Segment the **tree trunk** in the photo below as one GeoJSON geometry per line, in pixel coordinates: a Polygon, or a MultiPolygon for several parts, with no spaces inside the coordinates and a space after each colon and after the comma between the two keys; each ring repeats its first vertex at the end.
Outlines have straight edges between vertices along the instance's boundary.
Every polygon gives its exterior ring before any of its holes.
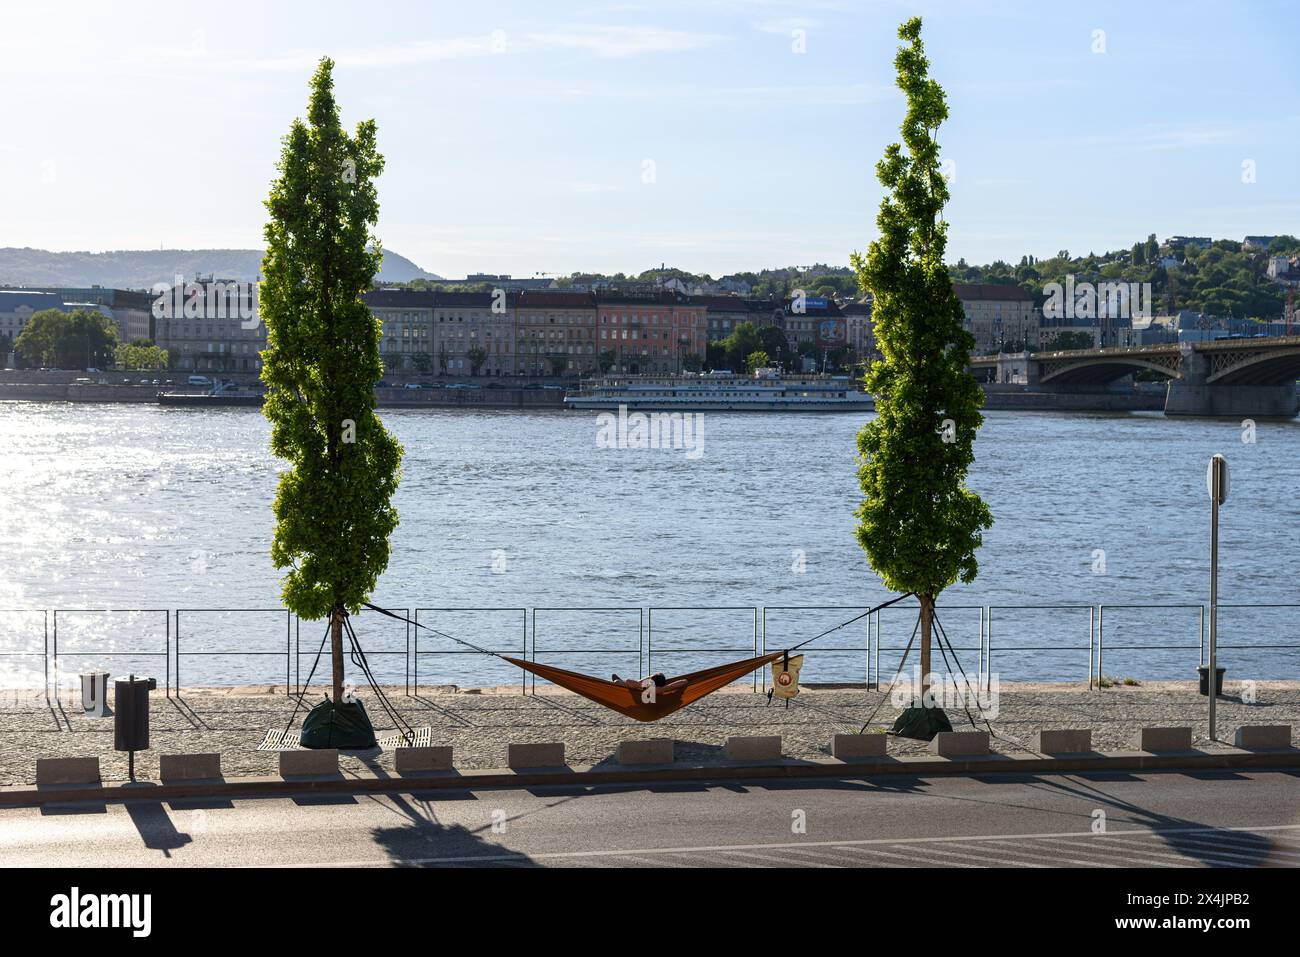
{"type": "Polygon", "coordinates": [[[337,706],[342,702],[343,686],[343,648],[342,635],[343,621],[341,613],[337,611],[333,613],[331,627],[332,688],[332,701],[337,706]]]}
{"type": "Polygon", "coordinates": [[[923,697],[928,689],[931,670],[931,641],[934,601],[933,596],[919,595],[921,620],[920,629],[921,635],[920,658],[921,684],[921,696],[923,697]]]}

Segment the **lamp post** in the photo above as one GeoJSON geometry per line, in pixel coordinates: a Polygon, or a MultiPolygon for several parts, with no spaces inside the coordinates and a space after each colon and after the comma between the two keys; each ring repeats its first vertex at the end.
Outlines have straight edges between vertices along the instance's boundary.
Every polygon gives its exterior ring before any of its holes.
{"type": "Polygon", "coordinates": [[[1219,507],[1226,501],[1229,487],[1229,470],[1227,460],[1219,453],[1211,458],[1207,472],[1207,487],[1211,500],[1210,595],[1208,683],[1209,711],[1209,736],[1212,741],[1217,741],[1216,716],[1216,706],[1218,691],[1217,660],[1217,579],[1219,507]]]}

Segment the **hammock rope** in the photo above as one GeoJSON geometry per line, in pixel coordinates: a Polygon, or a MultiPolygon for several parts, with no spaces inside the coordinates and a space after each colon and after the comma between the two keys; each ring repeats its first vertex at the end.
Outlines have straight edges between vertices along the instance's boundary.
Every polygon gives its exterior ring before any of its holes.
{"type": "MultiPolygon", "coordinates": [[[[914,595],[908,593],[882,603],[846,621],[785,650],[680,676],[669,683],[681,686],[658,697],[648,688],[648,700],[643,699],[642,691],[619,683],[505,655],[482,647],[371,603],[362,601],[363,607],[426,631],[481,654],[491,656],[541,677],[614,711],[641,721],[657,720],[715,691],[742,676],[781,658],[788,662],[790,653],[914,595]]],[[[369,673],[368,666],[364,666],[371,684],[387,708],[387,703],[369,673]]],[[[359,648],[353,635],[355,663],[359,648]]]]}

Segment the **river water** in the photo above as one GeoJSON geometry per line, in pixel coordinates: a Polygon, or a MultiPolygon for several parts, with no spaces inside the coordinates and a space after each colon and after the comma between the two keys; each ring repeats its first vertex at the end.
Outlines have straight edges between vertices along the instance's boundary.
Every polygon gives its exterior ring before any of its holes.
{"type": "MultiPolygon", "coordinates": [[[[391,561],[375,596],[379,605],[420,612],[420,621],[478,645],[598,673],[687,669],[808,638],[888,597],[855,542],[855,436],[864,414],[706,414],[702,455],[679,449],[602,449],[594,413],[386,410],[382,416],[406,448],[391,561]]],[[[269,426],[258,411],[0,402],[0,605],[10,625],[0,633],[0,684],[41,684],[58,616],[60,684],[90,665],[162,675],[179,667],[184,686],[270,682],[306,675],[320,639],[320,624],[288,622],[284,612],[227,613],[201,609],[276,609],[280,583],[268,555],[278,462],[268,452],[269,426]]],[[[985,632],[1000,680],[1086,680],[1095,630],[1087,608],[1104,605],[1104,673],[1152,679],[1193,678],[1201,641],[1200,609],[1120,606],[1197,605],[1207,601],[1209,518],[1204,469],[1211,453],[1229,456],[1233,495],[1222,512],[1220,596],[1225,605],[1300,604],[1295,544],[1300,530],[1300,422],[1260,423],[1250,443],[1239,421],[1166,419],[1161,415],[988,412],[970,481],[995,513],[974,585],[953,587],[941,597],[941,619],[967,671],[977,668],[985,632]]],[[[1300,670],[1300,646],[1300,608],[1225,608],[1220,612],[1221,658],[1233,677],[1296,678],[1300,670]]],[[[418,659],[420,681],[472,686],[520,680],[513,668],[422,631],[418,659]]],[[[811,645],[803,677],[809,681],[862,680],[868,624],[864,619],[811,645]]],[[[363,614],[356,625],[381,679],[402,682],[411,673],[415,647],[408,626],[363,614]]],[[[887,681],[916,618],[900,607],[879,616],[880,667],[887,681]]]]}

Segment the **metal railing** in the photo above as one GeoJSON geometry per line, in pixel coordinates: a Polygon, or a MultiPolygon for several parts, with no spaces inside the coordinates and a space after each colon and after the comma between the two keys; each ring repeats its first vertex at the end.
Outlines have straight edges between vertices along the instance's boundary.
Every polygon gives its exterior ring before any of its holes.
{"type": "Polygon", "coordinates": [[[1072,650],[1086,651],[1087,657],[1086,672],[1090,691],[1094,686],[1093,662],[1094,644],[1094,627],[1096,619],[1096,609],[1090,605],[992,605],[986,607],[985,617],[986,625],[984,634],[985,648],[980,672],[985,676],[987,690],[992,672],[993,648],[993,611],[1040,611],[1045,612],[1088,611],[1088,629],[1087,642],[1075,649],[1071,646],[1051,645],[1011,645],[999,648],[999,653],[1033,653],[1037,654],[1060,653],[1072,650]]]}
{"type": "MultiPolygon", "coordinates": [[[[841,625],[809,648],[825,661],[850,656],[849,673],[878,689],[895,664],[915,623],[917,605],[901,603],[853,620],[869,610],[864,606],[685,606],[425,607],[395,612],[486,650],[533,661],[552,661],[597,675],[611,671],[642,676],[675,662],[675,672],[706,666],[711,655],[756,656],[794,645],[841,625]]],[[[183,691],[183,676],[198,673],[198,686],[230,684],[230,668],[212,678],[212,662],[283,659],[285,694],[303,691],[303,659],[313,660],[325,621],[305,623],[285,608],[187,609],[9,609],[7,616],[30,616],[31,628],[10,628],[0,638],[0,662],[41,660],[44,689],[59,688],[61,677],[89,658],[163,663],[163,687],[168,696],[183,691]],[[163,625],[160,635],[141,635],[140,621],[163,625]],[[263,619],[257,626],[247,625],[252,615],[263,619]]],[[[1136,604],[940,605],[938,612],[957,653],[977,652],[976,671],[987,683],[996,663],[1033,655],[1028,673],[1043,673],[1046,663],[1061,661],[1039,680],[1062,680],[1074,655],[1085,658],[1089,688],[1101,686],[1106,663],[1138,653],[1144,655],[1142,678],[1183,673],[1179,662],[1196,650],[1200,666],[1206,661],[1206,606],[1192,603],[1136,604]],[[1066,615],[1079,619],[1069,632],[1081,631],[1086,612],[1088,637],[1053,639],[1039,635],[1062,635],[1066,615]],[[968,643],[975,635],[971,612],[978,612],[978,642],[968,643]],[[1047,624],[1028,626],[1026,620],[1050,615],[1047,624]]],[[[417,694],[432,672],[449,684],[461,683],[457,662],[481,654],[413,624],[366,614],[360,631],[367,657],[381,683],[403,686],[407,695],[417,694]]],[[[1280,678],[1300,674],[1300,604],[1294,603],[1220,604],[1220,653],[1247,653],[1284,662],[1280,678]]],[[[486,667],[506,675],[501,684],[515,684],[514,670],[489,658],[486,667]]],[[[536,691],[538,677],[526,672],[518,678],[520,692],[536,691]]],[[[767,673],[765,669],[751,678],[754,691],[767,691],[767,673]]],[[[819,680],[840,668],[820,668],[819,680]]],[[[475,666],[473,680],[480,680],[485,669],[475,666]]],[[[34,681],[35,667],[21,675],[34,681]]]]}
{"type": "MultiPolygon", "coordinates": [[[[563,613],[588,616],[595,615],[636,613],[637,619],[637,642],[635,654],[637,658],[638,676],[648,673],[648,656],[645,610],[640,606],[598,606],[594,607],[534,607],[531,614],[532,626],[532,649],[531,660],[540,661],[537,616],[540,611],[546,616],[563,613]]],[[[543,653],[546,659],[584,655],[606,656],[617,655],[630,659],[632,648],[589,648],[568,646],[548,646],[543,653]]],[[[537,679],[534,674],[525,673],[525,692],[530,688],[535,692],[537,679]]]]}
{"type": "MultiPolygon", "coordinates": [[[[182,615],[195,616],[218,614],[223,615],[271,614],[284,616],[284,651],[232,650],[219,649],[191,650],[185,652],[188,656],[203,658],[209,657],[284,656],[284,679],[286,696],[291,693],[292,662],[293,656],[293,614],[287,609],[223,609],[201,608],[197,609],[176,609],[175,614],[174,646],[175,660],[175,690],[179,696],[182,685],[182,638],[186,637],[182,625],[182,615]]],[[[240,630],[241,639],[246,640],[246,633],[240,630]]]]}
{"type": "Polygon", "coordinates": [[[171,611],[164,609],[54,609],[53,614],[52,653],[52,673],[54,688],[58,688],[59,683],[60,661],[70,658],[142,658],[147,659],[162,658],[164,662],[164,691],[170,697],[171,656],[171,611]],[[163,616],[165,628],[163,648],[161,652],[148,652],[117,650],[118,646],[110,645],[113,650],[67,651],[60,652],[59,643],[60,615],[64,615],[65,623],[69,615],[156,615],[163,616]]]}
{"type": "MultiPolygon", "coordinates": [[[[656,651],[653,644],[654,634],[654,616],[657,611],[662,621],[666,614],[682,612],[698,613],[703,612],[724,612],[730,615],[743,611],[749,619],[751,642],[747,645],[716,645],[712,643],[704,646],[658,648],[657,653],[662,656],[685,655],[739,654],[754,657],[759,656],[759,608],[752,606],[661,606],[647,608],[646,651],[645,674],[655,674],[653,662],[656,651]]],[[[752,675],[754,691],[758,691],[758,675],[752,675]]],[[[669,631],[673,635],[684,626],[679,625],[669,631]]],[[[698,621],[691,623],[698,628],[698,621]]]]}
{"type": "MultiPolygon", "coordinates": [[[[869,611],[867,606],[764,606],[761,610],[761,626],[762,654],[767,654],[769,648],[785,648],[813,638],[829,628],[834,628],[841,622],[849,621],[869,611]],[[815,626],[800,627],[799,633],[790,636],[793,640],[785,642],[775,641],[769,644],[769,613],[834,613],[815,626]]],[[[871,680],[871,661],[872,623],[875,616],[867,613],[863,619],[864,645],[848,645],[830,643],[845,640],[838,629],[825,637],[828,643],[816,643],[817,654],[861,654],[863,658],[863,681],[869,685],[871,680]]],[[[767,670],[763,669],[761,691],[767,691],[767,670]]],[[[849,630],[855,625],[845,625],[844,634],[853,634],[849,630]]],[[[779,633],[778,629],[773,628],[775,639],[779,633]]],[[[778,614],[772,617],[779,619],[782,615],[778,614]]]]}
{"type": "MultiPolygon", "coordinates": [[[[528,625],[526,608],[496,608],[445,607],[441,608],[415,608],[413,621],[417,623],[414,629],[413,677],[407,684],[415,688],[417,695],[420,684],[420,657],[436,660],[437,656],[480,655],[474,650],[443,639],[451,647],[446,650],[431,649],[421,650],[422,631],[425,644],[438,642],[438,636],[428,630],[433,627],[454,637],[461,638],[497,654],[516,654],[527,660],[528,625]],[[508,648],[485,644],[480,641],[477,633],[469,638],[454,626],[443,623],[430,616],[501,613],[518,614],[520,618],[520,644],[516,647],[508,648]],[[419,627],[421,614],[425,616],[425,627],[419,627]]],[[[522,688],[527,677],[526,671],[519,680],[522,688]]]]}
{"type": "Polygon", "coordinates": [[[1172,611],[1195,610],[1199,616],[1199,629],[1197,644],[1153,644],[1143,643],[1112,646],[1112,651],[1179,651],[1196,649],[1199,655],[1198,666],[1204,663],[1205,623],[1206,608],[1199,604],[1106,604],[1098,606],[1097,624],[1096,667],[1097,683],[1101,684],[1105,679],[1103,669],[1103,657],[1105,649],[1105,618],[1106,610],[1151,610],[1172,611]]]}
{"type": "MultiPolygon", "coordinates": [[[[38,615],[42,616],[41,637],[41,651],[12,651],[8,652],[0,651],[0,658],[19,658],[40,657],[42,661],[43,678],[45,689],[49,688],[49,643],[50,639],[49,618],[49,611],[44,609],[19,609],[7,608],[0,609],[0,613],[4,614],[7,622],[11,621],[9,616],[16,615],[38,615]]],[[[7,629],[12,636],[17,632],[10,623],[7,629]]]]}
{"type": "MultiPolygon", "coordinates": [[[[949,640],[954,641],[953,652],[976,652],[978,656],[976,674],[987,674],[985,651],[985,637],[987,606],[971,605],[939,605],[936,610],[944,621],[949,640]],[[959,645],[955,643],[952,631],[953,619],[944,617],[948,612],[979,611],[980,616],[978,645],[974,647],[959,645]]],[[[905,652],[906,643],[895,646],[881,646],[881,615],[885,613],[895,614],[904,611],[910,612],[914,616],[919,610],[919,605],[901,603],[875,612],[875,648],[872,658],[875,665],[875,680],[867,682],[869,687],[880,688],[880,665],[882,652],[905,652]]],[[[932,654],[931,665],[933,671],[934,663],[943,660],[942,654],[932,654]]],[[[937,640],[933,647],[938,651],[937,640]]],[[[933,630],[937,638],[938,628],[933,630]]],[[[896,671],[890,673],[892,679],[896,671]]],[[[919,648],[919,642],[913,647],[919,648]]]]}

